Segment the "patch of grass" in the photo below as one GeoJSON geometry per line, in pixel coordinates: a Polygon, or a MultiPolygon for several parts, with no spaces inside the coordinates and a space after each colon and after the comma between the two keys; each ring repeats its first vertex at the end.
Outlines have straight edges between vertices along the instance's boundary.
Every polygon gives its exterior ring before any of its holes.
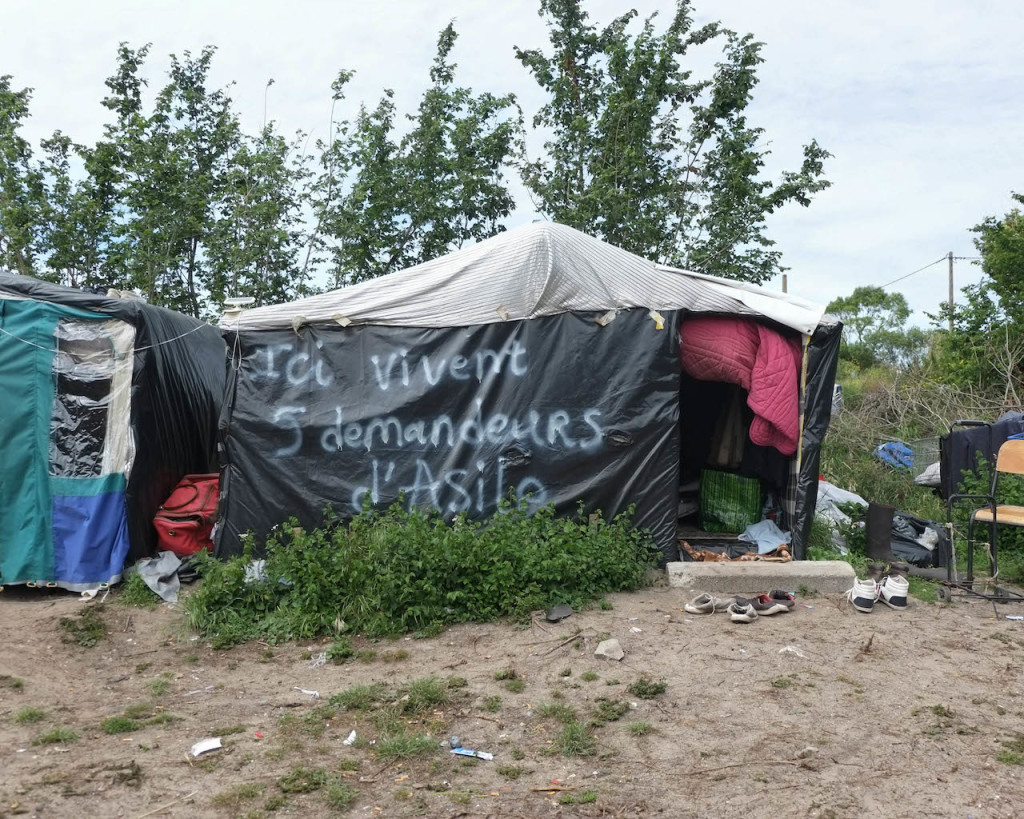
{"type": "Polygon", "coordinates": [[[183,720],[183,718],[167,712],[161,712],[156,714],[145,722],[146,725],[150,725],[169,724],[183,720]]]}
{"type": "Polygon", "coordinates": [[[533,511],[524,503],[505,503],[493,517],[481,522],[462,517],[450,523],[437,514],[396,504],[388,509],[368,509],[344,524],[329,519],[317,530],[286,524],[274,530],[265,543],[264,581],[248,582],[244,574],[251,552],[223,561],[203,552],[194,559],[204,583],[187,596],[184,603],[190,626],[221,647],[258,638],[273,643],[336,633],[335,623],[342,619],[350,632],[374,637],[408,633],[433,635],[449,624],[509,617],[518,621],[556,598],[579,610],[608,592],[635,589],[649,583],[646,573],[660,555],[648,534],[633,527],[627,513],[610,521],[588,514],[557,516],[552,506],[533,511]],[[407,566],[418,565],[415,584],[409,582],[407,566]]]}
{"type": "Polygon", "coordinates": [[[217,736],[221,737],[240,734],[246,731],[246,727],[241,724],[235,724],[215,727],[209,731],[209,736],[217,736]]]}
{"type": "Polygon", "coordinates": [[[94,604],[83,609],[77,617],[61,617],[58,623],[60,629],[64,631],[62,642],[76,644],[82,647],[94,647],[106,636],[107,630],[101,615],[103,608],[101,604],[94,604]]]}
{"type": "Polygon", "coordinates": [[[525,687],[525,681],[519,677],[514,679],[509,679],[504,681],[503,685],[510,693],[519,693],[523,691],[525,687]]]}
{"type": "MultiPolygon", "coordinates": [[[[149,662],[141,662],[136,665],[134,669],[136,673],[143,673],[150,668],[152,664],[149,662]]],[[[188,660],[187,656],[185,660],[188,660]]]]}
{"type": "Polygon", "coordinates": [[[113,599],[121,605],[144,608],[153,610],[160,601],[160,597],[148,587],[139,573],[130,569],[118,592],[113,599]]]}
{"type": "Polygon", "coordinates": [[[627,690],[636,697],[643,699],[652,699],[657,697],[664,693],[667,688],[667,684],[665,680],[654,681],[644,676],[629,685],[627,690]]]}
{"type": "Polygon", "coordinates": [[[123,716],[130,719],[142,719],[151,717],[155,715],[156,711],[153,706],[148,703],[138,703],[126,707],[122,712],[123,716]]]}
{"type": "Polygon", "coordinates": [[[0,675],[0,688],[6,688],[15,691],[21,691],[24,687],[24,682],[19,678],[8,675],[0,675]]]}
{"type": "Polygon", "coordinates": [[[142,727],[142,723],[136,720],[121,716],[116,716],[106,719],[101,723],[101,727],[104,733],[110,734],[131,733],[137,731],[142,727]]]}
{"type": "Polygon", "coordinates": [[[218,807],[239,807],[243,802],[252,800],[257,798],[264,792],[264,785],[257,783],[244,783],[216,794],[211,799],[211,804],[218,807]]]}
{"type": "Polygon", "coordinates": [[[377,657],[377,653],[374,649],[365,649],[357,650],[355,656],[358,661],[365,664],[372,663],[377,657]]]}
{"type": "Polygon", "coordinates": [[[20,724],[31,724],[40,722],[46,718],[46,713],[43,709],[29,706],[20,709],[16,712],[13,718],[15,723],[20,724]]]}
{"type": "Polygon", "coordinates": [[[277,783],[280,790],[284,793],[309,793],[320,789],[328,782],[328,776],[326,770],[322,768],[309,769],[304,767],[297,767],[280,777],[277,783]]]}
{"type": "Polygon", "coordinates": [[[577,794],[567,793],[561,794],[558,800],[559,804],[567,805],[580,804],[587,804],[597,802],[598,795],[596,791],[583,791],[577,794]]]}
{"type": "Polygon", "coordinates": [[[515,669],[510,667],[494,673],[494,681],[503,681],[515,679],[518,679],[518,675],[515,669]]]}
{"type": "Polygon", "coordinates": [[[572,668],[566,668],[561,671],[559,676],[563,677],[567,677],[571,676],[572,672],[572,668]]]}
{"type": "Polygon", "coordinates": [[[349,758],[344,758],[339,760],[337,766],[338,770],[343,771],[355,771],[359,769],[360,764],[357,759],[349,758]]]}
{"type": "Polygon", "coordinates": [[[595,718],[595,723],[599,725],[604,723],[618,720],[628,712],[629,708],[628,704],[624,702],[601,697],[596,699],[594,712],[595,718]]]}
{"type": "Polygon", "coordinates": [[[542,717],[547,718],[553,718],[565,724],[576,721],[576,715],[573,709],[568,705],[561,703],[545,703],[537,708],[537,714],[542,717]]]}
{"type": "Polygon", "coordinates": [[[151,695],[156,696],[162,696],[170,690],[172,683],[169,672],[164,674],[147,682],[146,686],[151,695]]]}
{"type": "Polygon", "coordinates": [[[630,723],[628,727],[630,734],[636,737],[643,737],[653,732],[653,727],[650,722],[642,721],[636,721],[630,723]]]}
{"type": "Polygon", "coordinates": [[[788,677],[776,677],[769,682],[771,686],[776,689],[787,689],[793,685],[793,680],[788,677]]]}
{"type": "Polygon", "coordinates": [[[522,774],[528,772],[527,770],[517,765],[505,765],[498,767],[497,772],[502,776],[511,781],[517,780],[522,774]]]}
{"type": "Polygon", "coordinates": [[[621,684],[619,680],[615,678],[606,680],[605,684],[608,686],[616,686],[621,684]]]}
{"type": "Polygon", "coordinates": [[[614,607],[612,603],[606,599],[603,598],[598,601],[598,605],[601,611],[608,611],[613,610],[614,607]]]}
{"type": "Polygon", "coordinates": [[[485,698],[483,705],[484,710],[493,713],[500,711],[502,704],[502,697],[499,695],[492,695],[485,698]]]}
{"type": "Polygon", "coordinates": [[[566,723],[554,739],[553,748],[564,756],[575,756],[582,757],[593,756],[596,752],[596,741],[588,726],[578,721],[566,723]]]}
{"type": "Polygon", "coordinates": [[[328,661],[335,664],[342,664],[350,660],[356,655],[349,639],[342,638],[332,643],[327,649],[325,653],[328,661]]]}
{"type": "Polygon", "coordinates": [[[451,701],[451,682],[432,676],[414,679],[404,691],[403,697],[409,697],[405,702],[403,711],[408,714],[421,714],[451,701]]]}
{"type": "Polygon", "coordinates": [[[364,711],[369,710],[388,699],[388,689],[384,684],[380,683],[356,685],[332,695],[329,700],[330,704],[345,710],[364,711]]]}
{"type": "Polygon", "coordinates": [[[287,803],[287,798],[284,796],[279,794],[270,797],[264,802],[263,810],[269,813],[275,812],[279,810],[287,803]]]}
{"type": "Polygon", "coordinates": [[[62,727],[56,727],[38,736],[32,740],[32,745],[63,744],[68,744],[78,742],[79,736],[74,730],[60,726],[62,727]]]}
{"type": "Polygon", "coordinates": [[[380,654],[380,659],[384,662],[392,663],[406,660],[410,655],[408,651],[404,649],[400,649],[398,650],[393,650],[385,651],[380,654]]]}
{"type": "Polygon", "coordinates": [[[525,759],[525,752],[521,749],[517,747],[513,747],[509,752],[512,759],[518,761],[525,759]]]}
{"type": "Polygon", "coordinates": [[[406,759],[438,752],[441,749],[437,740],[425,734],[407,734],[403,733],[385,737],[379,740],[376,746],[377,758],[383,762],[389,762],[396,759],[406,759]]]}
{"type": "Polygon", "coordinates": [[[939,704],[931,706],[931,710],[934,715],[943,718],[954,718],[956,715],[954,711],[945,705],[939,704]]]}
{"type": "Polygon", "coordinates": [[[599,675],[595,672],[591,670],[589,670],[581,674],[581,679],[587,682],[591,682],[595,681],[599,679],[599,675]]]}
{"type": "Polygon", "coordinates": [[[466,790],[459,790],[449,792],[449,798],[454,804],[466,805],[470,803],[472,798],[472,791],[466,790]]]}
{"type": "Polygon", "coordinates": [[[1006,749],[999,751],[996,757],[997,761],[1004,764],[1020,765],[1024,765],[1024,754],[1006,749]]]}
{"type": "Polygon", "coordinates": [[[338,782],[328,785],[326,796],[328,804],[333,808],[337,810],[345,810],[351,807],[357,800],[360,792],[352,786],[345,783],[338,782]]]}
{"type": "Polygon", "coordinates": [[[909,589],[910,595],[921,601],[934,604],[938,602],[937,594],[938,584],[935,582],[924,578],[914,577],[908,577],[909,589]]]}

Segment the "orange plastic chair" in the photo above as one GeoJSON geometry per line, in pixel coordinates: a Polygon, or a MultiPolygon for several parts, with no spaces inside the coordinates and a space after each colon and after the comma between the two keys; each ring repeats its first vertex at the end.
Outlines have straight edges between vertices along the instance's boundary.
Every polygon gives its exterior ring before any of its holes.
{"type": "Polygon", "coordinates": [[[973,558],[974,528],[976,524],[985,524],[989,527],[990,559],[991,575],[993,579],[998,575],[997,552],[997,535],[999,526],[1024,527],[1024,506],[997,503],[999,481],[1001,474],[1024,475],[1024,439],[1010,439],[1005,442],[998,451],[989,494],[985,496],[960,495],[959,498],[980,497],[987,501],[986,505],[972,512],[968,528],[968,581],[973,580],[973,558]]]}

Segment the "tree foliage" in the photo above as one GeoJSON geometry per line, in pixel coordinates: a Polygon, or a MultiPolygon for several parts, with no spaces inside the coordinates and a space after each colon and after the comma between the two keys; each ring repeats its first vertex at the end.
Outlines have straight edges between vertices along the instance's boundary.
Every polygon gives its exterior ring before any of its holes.
{"type": "Polygon", "coordinates": [[[677,0],[675,14],[665,30],[658,34],[653,15],[634,36],[628,29],[637,12],[629,11],[601,30],[589,22],[581,0],[541,0],[541,13],[548,21],[551,52],[516,48],[517,55],[549,97],[534,119],[534,125],[549,132],[544,156],[524,165],[524,179],[542,213],[646,257],[665,263],[758,283],[781,271],[781,254],[764,232],[767,216],[790,202],[808,205],[812,196],[829,185],[822,175],[827,152],[813,141],[805,146],[802,166],[774,183],[761,176],[768,151],[762,147],[763,130],[748,123],[747,111],[757,79],[762,44],[712,23],[696,28],[690,0],[677,0]],[[696,80],[686,61],[705,44],[719,44],[723,56],[710,77],[696,80]]]}
{"type": "Polygon", "coordinates": [[[864,286],[855,288],[850,296],[834,299],[827,307],[827,312],[840,319],[845,327],[840,356],[863,368],[881,364],[903,366],[920,362],[927,348],[928,336],[921,328],[906,327],[911,312],[904,296],[897,292],[888,293],[880,287],[864,286]]]}
{"type": "MultiPolygon", "coordinates": [[[[515,204],[505,182],[505,171],[517,151],[523,129],[513,95],[474,94],[471,89],[455,85],[455,66],[450,57],[457,35],[451,23],[440,33],[428,87],[415,114],[406,116],[412,128],[399,138],[392,90],[387,90],[373,111],[362,107],[354,123],[343,121],[337,123],[333,142],[322,147],[322,172],[317,187],[316,212],[325,237],[320,241],[329,255],[331,275],[336,285],[351,284],[426,261],[503,231],[501,220],[511,214],[515,204]]],[[[335,98],[339,100],[352,73],[342,71],[334,85],[335,98]]]]}
{"type": "Polygon", "coordinates": [[[533,123],[547,135],[544,154],[530,163],[524,159],[525,127],[516,99],[511,94],[478,93],[457,80],[453,55],[457,34],[452,24],[440,32],[428,82],[415,111],[399,112],[391,90],[353,116],[342,116],[352,72],[341,69],[331,89],[331,133],[310,152],[305,134],[285,137],[271,120],[254,133],[244,130],[228,87],[217,87],[212,78],[215,48],[172,55],[166,76],[150,88],[149,46],[120,45],[102,104],[108,115],[100,140],[85,146],[59,130],[34,148],[22,135],[32,94],[0,76],[0,266],[68,285],[136,290],[150,301],[198,316],[214,316],[228,296],[252,296],[258,304],[285,301],[311,292],[313,282],[347,285],[417,264],[498,233],[515,208],[508,174],[518,168],[542,213],[658,261],[759,283],[781,269],[781,255],[764,233],[766,216],[792,201],[804,205],[828,184],[821,175],[827,153],[811,141],[799,170],[765,180],[764,132],[747,121],[762,44],[712,23],[696,27],[689,0],[679,0],[668,28],[658,31],[653,17],[638,26],[631,11],[600,30],[589,22],[580,0],[540,0],[551,36],[551,52],[517,49],[516,54],[548,96],[533,123]],[[695,50],[719,47],[722,58],[709,76],[695,79],[688,64],[695,50]]]}
{"type": "MultiPolygon", "coordinates": [[[[958,387],[1000,392],[1005,404],[1019,407],[1024,399],[1024,311],[1021,300],[1024,295],[1024,215],[1016,206],[1001,218],[988,217],[972,229],[976,233],[975,244],[981,257],[981,267],[985,275],[980,283],[961,289],[962,297],[952,314],[953,331],[942,334],[934,352],[935,370],[944,381],[958,387]]],[[[951,313],[945,303],[932,318],[939,328],[948,322],[951,313]]],[[[1024,204],[1024,196],[1012,194],[1015,203],[1024,204]]]]}

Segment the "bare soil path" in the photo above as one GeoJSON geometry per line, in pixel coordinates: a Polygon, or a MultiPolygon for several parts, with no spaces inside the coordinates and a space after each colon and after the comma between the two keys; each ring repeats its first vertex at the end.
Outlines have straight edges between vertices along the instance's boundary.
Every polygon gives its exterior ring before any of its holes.
{"type": "Polygon", "coordinates": [[[119,817],[327,816],[546,817],[914,816],[1011,817],[1024,815],[1024,623],[1004,619],[1024,609],[967,601],[858,614],[841,597],[805,597],[794,611],[738,626],[724,615],[690,616],[681,610],[690,593],[663,587],[609,597],[610,610],[594,608],[552,625],[539,616],[526,628],[500,623],[454,627],[431,639],[354,642],[359,658],[313,668],[311,661],[328,643],[252,644],[220,652],[187,632],[180,607],[126,608],[109,599],[97,612],[107,631],[92,648],[65,641],[60,621],[97,607],[68,594],[12,588],[0,595],[0,816],[119,817]],[[436,741],[408,758],[381,759],[381,710],[355,711],[329,705],[330,696],[358,684],[380,683],[398,696],[413,679],[451,677],[450,700],[403,720],[406,734],[428,733],[436,741]],[[455,757],[439,744],[455,734],[465,746],[494,753],[493,762],[455,757]],[[604,635],[619,639],[627,654],[620,664],[596,659],[592,651],[604,635]],[[667,683],[664,693],[645,700],[627,688],[642,677],[667,683]],[[221,735],[225,749],[190,760],[193,742],[221,735]],[[574,712],[585,729],[574,746],[559,718],[574,712]],[[74,732],[78,741],[33,744],[57,729],[74,732]],[[127,711],[126,733],[106,733],[101,725],[127,711]],[[342,744],[355,728],[356,744],[342,744]]]}

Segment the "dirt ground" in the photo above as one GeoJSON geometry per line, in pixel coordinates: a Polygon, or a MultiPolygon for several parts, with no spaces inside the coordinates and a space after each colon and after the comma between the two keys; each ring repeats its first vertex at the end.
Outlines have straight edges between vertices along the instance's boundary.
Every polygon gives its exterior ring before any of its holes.
{"type": "Polygon", "coordinates": [[[245,646],[217,652],[187,632],[180,607],[124,608],[111,596],[98,612],[108,631],[92,648],[66,642],[59,621],[96,605],[64,593],[8,588],[0,597],[0,816],[324,816],[346,810],[350,816],[522,817],[601,816],[729,817],[743,814],[804,817],[921,816],[1010,817],[1024,814],[1024,678],[1024,622],[1004,619],[1024,608],[967,601],[858,614],[839,596],[799,598],[796,610],[747,625],[731,624],[726,615],[692,616],[681,611],[689,592],[662,587],[608,597],[611,608],[585,611],[553,625],[538,615],[526,628],[504,623],[455,627],[429,639],[353,643],[363,654],[341,665],[310,666],[327,641],[245,646]],[[359,683],[382,682],[391,690],[430,675],[455,678],[451,701],[414,720],[409,731],[429,733],[437,742],[415,757],[381,762],[372,713],[330,707],[329,696],[359,683]],[[596,742],[589,756],[567,756],[558,750],[558,706],[570,706],[596,742]],[[593,657],[597,640],[607,634],[621,641],[627,656],[618,664],[593,657]],[[107,734],[100,725],[134,706],[142,725],[127,733],[107,734]],[[493,761],[459,758],[440,742],[459,735],[463,746],[494,753],[493,761]],[[627,687],[644,676],[667,684],[663,694],[644,700],[627,687]],[[225,749],[190,760],[193,742],[221,735],[225,749]],[[76,733],[77,742],[33,744],[59,727],[76,733]],[[504,680],[512,669],[523,690],[504,680]],[[356,744],[342,744],[355,728],[356,744]]]}

